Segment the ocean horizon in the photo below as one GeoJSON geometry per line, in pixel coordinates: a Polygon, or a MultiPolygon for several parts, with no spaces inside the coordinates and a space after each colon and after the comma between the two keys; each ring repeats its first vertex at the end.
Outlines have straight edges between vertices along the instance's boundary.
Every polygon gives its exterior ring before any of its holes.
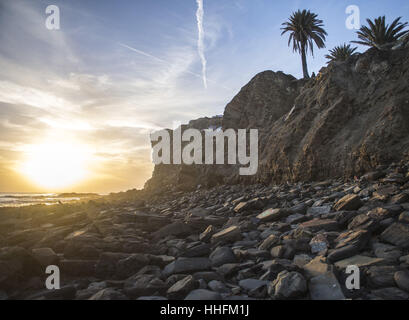
{"type": "MultiPolygon", "coordinates": [[[[0,208],[7,207],[18,207],[34,205],[38,204],[51,205],[62,203],[66,203],[80,200],[85,197],[91,194],[83,194],[79,193],[74,196],[69,196],[69,193],[39,193],[17,192],[0,192],[0,208]]],[[[98,193],[93,195],[99,195],[98,193]]]]}

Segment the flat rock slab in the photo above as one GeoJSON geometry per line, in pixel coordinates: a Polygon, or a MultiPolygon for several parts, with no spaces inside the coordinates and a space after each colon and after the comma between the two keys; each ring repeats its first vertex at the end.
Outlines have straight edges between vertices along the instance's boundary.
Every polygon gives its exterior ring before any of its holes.
{"type": "Polygon", "coordinates": [[[242,238],[240,228],[237,226],[231,226],[215,234],[211,237],[211,241],[214,242],[220,241],[225,242],[233,242],[241,239],[242,238]]]}
{"type": "Polygon", "coordinates": [[[270,208],[257,215],[257,219],[264,223],[265,222],[271,222],[279,220],[282,218],[286,217],[289,213],[288,210],[282,209],[279,208],[275,209],[270,208]]]}
{"type": "Polygon", "coordinates": [[[359,209],[362,205],[362,203],[359,196],[354,194],[348,194],[342,198],[334,205],[334,209],[337,211],[353,211],[359,209]]]}
{"type": "Polygon", "coordinates": [[[327,214],[331,212],[331,206],[315,206],[317,207],[312,207],[308,208],[307,213],[308,215],[317,216],[324,214],[327,214]]]}
{"type": "Polygon", "coordinates": [[[400,223],[395,223],[391,225],[381,234],[381,239],[382,239],[387,242],[403,248],[409,248],[409,225],[404,224],[400,223]]]}
{"type": "Polygon", "coordinates": [[[336,277],[332,272],[328,272],[328,273],[314,277],[310,280],[309,285],[310,296],[312,300],[344,300],[345,298],[340,285],[336,277]]]}
{"type": "Polygon", "coordinates": [[[35,259],[43,266],[47,266],[57,264],[59,260],[59,258],[55,252],[50,248],[35,248],[37,249],[32,249],[32,253],[35,259]]]}
{"type": "Polygon", "coordinates": [[[314,259],[307,263],[303,266],[304,272],[308,278],[310,278],[325,274],[332,270],[330,265],[326,263],[325,258],[321,257],[322,256],[318,256],[314,258],[314,259]]]}
{"type": "Polygon", "coordinates": [[[322,230],[329,231],[333,231],[337,229],[338,228],[338,224],[336,220],[328,219],[313,219],[313,220],[305,222],[300,225],[301,228],[308,229],[312,232],[314,232],[322,230]]]}
{"type": "Polygon", "coordinates": [[[186,296],[185,300],[220,300],[223,298],[222,297],[219,293],[208,290],[202,289],[196,289],[191,292],[186,296]]]}
{"type": "Polygon", "coordinates": [[[365,267],[373,265],[379,264],[385,261],[384,259],[380,258],[375,258],[359,255],[355,255],[355,256],[342,260],[339,261],[335,263],[335,266],[340,269],[344,269],[348,266],[350,265],[354,265],[359,267],[365,267]]]}
{"type": "Polygon", "coordinates": [[[164,268],[163,273],[167,276],[174,274],[192,273],[198,271],[202,271],[210,269],[211,265],[211,261],[207,258],[179,258],[173,262],[169,264],[164,268]]]}

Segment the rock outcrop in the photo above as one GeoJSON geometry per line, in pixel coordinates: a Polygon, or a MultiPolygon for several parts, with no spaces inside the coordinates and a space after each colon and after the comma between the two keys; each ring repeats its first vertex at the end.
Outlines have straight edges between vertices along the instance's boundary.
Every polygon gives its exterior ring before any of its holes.
{"type": "MultiPolygon", "coordinates": [[[[225,165],[204,166],[198,165],[187,166],[179,165],[156,166],[152,178],[145,187],[151,191],[169,189],[193,190],[199,185],[207,187],[225,183],[276,183],[304,181],[316,181],[331,178],[350,178],[374,170],[377,166],[408,159],[409,141],[409,92],[407,88],[407,80],[409,76],[409,49],[407,45],[394,50],[382,51],[371,49],[364,53],[354,55],[344,62],[334,62],[322,69],[316,77],[308,81],[300,80],[280,72],[265,71],[254,77],[225,108],[222,123],[223,129],[259,129],[259,167],[256,175],[248,177],[239,176],[237,166],[225,165]]],[[[191,121],[190,126],[195,128],[195,123],[191,121]]]]}

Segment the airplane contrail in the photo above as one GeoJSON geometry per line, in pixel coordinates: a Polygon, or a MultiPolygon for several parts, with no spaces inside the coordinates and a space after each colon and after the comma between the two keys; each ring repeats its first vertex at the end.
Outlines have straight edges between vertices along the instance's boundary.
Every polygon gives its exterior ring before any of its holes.
{"type": "Polygon", "coordinates": [[[203,0],[196,0],[198,8],[197,9],[196,14],[198,30],[198,51],[202,65],[202,76],[204,87],[207,88],[207,78],[206,74],[207,62],[204,52],[205,48],[204,47],[204,36],[203,19],[204,15],[203,0]]]}
{"type": "MultiPolygon", "coordinates": [[[[135,48],[127,45],[123,43],[118,43],[120,46],[139,54],[152,59],[163,64],[170,65],[172,64],[170,62],[155,56],[151,54],[135,48]]],[[[218,85],[218,86],[223,88],[227,90],[233,90],[225,85],[221,85],[209,79],[209,81],[206,77],[204,82],[207,89],[207,82],[210,82],[218,85]]],[[[203,76],[197,73],[188,70],[184,70],[183,72],[194,76],[203,79],[203,76]]]]}

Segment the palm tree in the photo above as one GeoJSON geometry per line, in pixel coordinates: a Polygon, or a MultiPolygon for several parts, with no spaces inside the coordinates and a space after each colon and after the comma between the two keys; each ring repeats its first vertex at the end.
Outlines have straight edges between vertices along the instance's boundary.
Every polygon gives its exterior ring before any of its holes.
{"type": "Polygon", "coordinates": [[[406,22],[404,23],[400,22],[401,17],[394,20],[391,25],[386,25],[385,16],[376,18],[373,22],[369,19],[366,20],[370,27],[362,26],[358,32],[357,30],[358,38],[362,41],[351,41],[354,43],[372,47],[380,48],[382,46],[386,44],[392,44],[396,42],[401,37],[409,32],[409,30],[401,31],[409,24],[406,22]]]}
{"type": "Polygon", "coordinates": [[[308,48],[313,56],[313,50],[314,42],[318,48],[325,48],[325,38],[327,33],[323,28],[323,21],[318,19],[317,20],[318,15],[304,9],[303,11],[299,10],[293,13],[287,22],[283,22],[281,30],[283,30],[282,35],[288,32],[290,33],[288,43],[289,47],[292,42],[293,51],[301,53],[303,72],[304,78],[309,78],[306,56],[308,48]]]}
{"type": "Polygon", "coordinates": [[[333,61],[344,61],[348,58],[356,51],[357,47],[352,48],[351,45],[343,44],[344,45],[337,46],[330,50],[328,55],[324,57],[330,60],[326,63],[329,63],[333,61]]]}

